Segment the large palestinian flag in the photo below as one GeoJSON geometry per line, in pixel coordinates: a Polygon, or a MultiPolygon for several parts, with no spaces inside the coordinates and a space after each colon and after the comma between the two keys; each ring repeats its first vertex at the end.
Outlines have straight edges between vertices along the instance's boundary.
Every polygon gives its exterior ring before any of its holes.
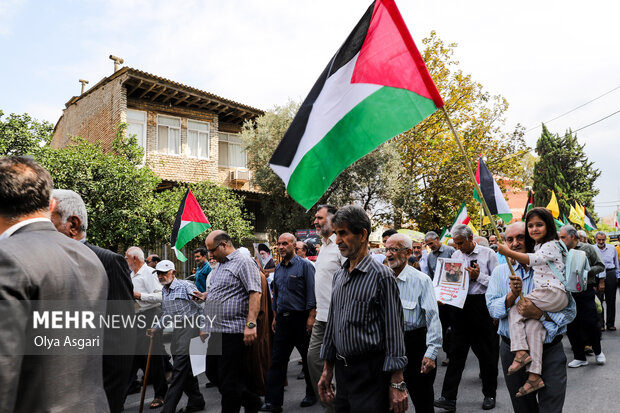
{"type": "MultiPolygon", "coordinates": [[[[476,174],[476,179],[491,214],[500,216],[507,225],[512,219],[512,213],[498,185],[481,157],[478,159],[478,166],[476,174]]],[[[474,198],[480,202],[481,202],[478,191],[474,191],[474,198]]]]}
{"type": "Polygon", "coordinates": [[[314,205],[339,174],[350,165],[389,139],[411,128],[434,112],[443,102],[393,0],[376,0],[369,8],[338,51],[329,62],[303,103],[269,162],[271,167],[283,180],[290,195],[300,204],[308,209],[314,205]]]}
{"type": "Polygon", "coordinates": [[[184,262],[188,259],[181,253],[181,248],[194,238],[206,230],[211,227],[211,225],[194,196],[192,192],[188,189],[179,207],[173,227],[171,238],[172,247],[178,260],[184,262]]]}

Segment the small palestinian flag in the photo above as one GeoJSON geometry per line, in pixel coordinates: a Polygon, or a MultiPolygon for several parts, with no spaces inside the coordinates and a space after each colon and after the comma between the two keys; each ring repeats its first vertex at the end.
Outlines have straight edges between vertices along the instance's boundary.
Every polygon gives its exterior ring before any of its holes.
{"type": "Polygon", "coordinates": [[[616,211],[615,216],[614,228],[617,230],[619,230],[620,228],[620,211],[616,211]]]}
{"type": "Polygon", "coordinates": [[[338,175],[350,165],[393,137],[410,129],[444,105],[443,101],[407,28],[393,0],[376,0],[371,5],[339,50],[329,62],[303,103],[269,162],[270,166],[283,181],[290,196],[307,209],[311,208],[320,198],[338,175]]]}
{"type": "Polygon", "coordinates": [[[591,231],[596,230],[598,229],[595,221],[588,211],[584,207],[585,217],[584,221],[586,230],[591,231]]]}
{"type": "Polygon", "coordinates": [[[172,248],[175,252],[176,256],[179,261],[185,262],[188,259],[181,253],[181,248],[194,238],[202,233],[206,230],[211,227],[211,225],[194,196],[192,192],[188,189],[179,207],[174,224],[171,237],[171,242],[172,248]]]}
{"type": "Polygon", "coordinates": [[[525,218],[527,214],[533,207],[533,191],[531,190],[529,190],[528,195],[528,200],[524,210],[523,216],[522,220],[525,221],[525,218]]]}
{"type": "MultiPolygon", "coordinates": [[[[479,157],[478,166],[476,173],[476,180],[479,186],[483,196],[492,215],[498,215],[507,225],[512,219],[512,213],[501,191],[501,190],[483,161],[482,157],[479,157]]],[[[479,203],[481,201],[477,191],[474,191],[474,197],[479,203]]]]}
{"type": "Polygon", "coordinates": [[[451,238],[451,233],[455,225],[460,224],[468,225],[468,227],[470,223],[470,219],[468,213],[465,202],[462,203],[456,217],[451,226],[443,231],[440,239],[442,243],[450,238],[451,238]]]}

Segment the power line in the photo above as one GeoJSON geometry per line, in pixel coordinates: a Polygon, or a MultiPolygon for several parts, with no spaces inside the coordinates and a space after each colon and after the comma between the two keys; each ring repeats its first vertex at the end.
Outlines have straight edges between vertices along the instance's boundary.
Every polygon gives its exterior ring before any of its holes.
{"type": "MultiPolygon", "coordinates": [[[[550,120],[543,122],[546,123],[546,124],[558,119],[579,109],[605,96],[620,88],[620,86],[618,86],[614,88],[595,98],[581,105],[562,114],[557,116],[550,120]]],[[[537,125],[537,126],[531,128],[526,131],[525,133],[527,133],[541,127],[541,125],[537,125]]]]}
{"type": "Polygon", "coordinates": [[[620,113],[620,110],[617,111],[609,115],[594,122],[580,128],[574,131],[575,133],[589,127],[598,123],[616,114],[620,113]]]}

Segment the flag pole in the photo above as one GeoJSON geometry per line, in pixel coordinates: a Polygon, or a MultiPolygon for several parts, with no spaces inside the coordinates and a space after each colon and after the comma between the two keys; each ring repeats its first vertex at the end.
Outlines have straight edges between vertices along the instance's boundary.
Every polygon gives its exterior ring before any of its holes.
{"type": "MultiPolygon", "coordinates": [[[[494,232],[497,238],[499,243],[503,243],[494,218],[489,209],[485,199],[476,180],[472,167],[459,137],[452,123],[444,106],[441,107],[441,108],[450,129],[460,150],[467,169],[480,199],[481,204],[487,216],[488,216],[494,232]]],[[[510,270],[512,276],[517,276],[510,261],[507,258],[506,262],[510,270]]],[[[523,293],[521,293],[519,297],[523,298],[523,293]]]]}

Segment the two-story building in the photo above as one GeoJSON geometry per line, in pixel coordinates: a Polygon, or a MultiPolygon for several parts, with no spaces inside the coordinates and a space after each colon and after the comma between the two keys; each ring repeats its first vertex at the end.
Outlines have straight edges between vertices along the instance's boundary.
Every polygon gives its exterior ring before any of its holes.
{"type": "Polygon", "coordinates": [[[119,124],[127,123],[127,133],[135,135],[140,146],[145,150],[144,160],[162,180],[161,190],[182,181],[192,183],[209,180],[230,188],[244,197],[246,208],[254,214],[256,235],[260,238],[264,229],[264,222],[260,208],[261,192],[250,184],[250,173],[247,167],[247,154],[238,135],[244,122],[262,115],[263,111],[216,95],[129,67],[118,68],[115,64],[115,72],[79,95],[73,97],[66,103],[63,112],[55,127],[51,147],[63,147],[69,145],[73,136],[80,136],[92,143],[100,143],[104,150],[110,150],[119,124]]]}

